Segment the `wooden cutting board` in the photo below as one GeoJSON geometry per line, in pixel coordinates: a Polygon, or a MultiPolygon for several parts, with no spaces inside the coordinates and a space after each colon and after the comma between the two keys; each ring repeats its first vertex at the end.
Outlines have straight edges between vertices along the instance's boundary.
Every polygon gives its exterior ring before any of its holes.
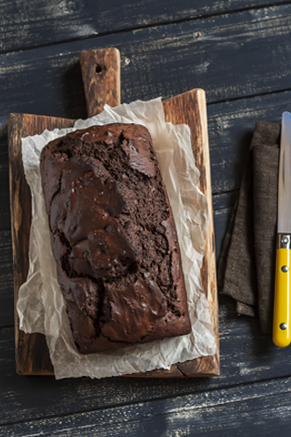
{"type": "MultiPolygon", "coordinates": [[[[163,102],[166,120],[175,124],[185,123],[190,126],[192,137],[192,146],[197,166],[201,174],[198,186],[207,198],[209,207],[210,221],[205,248],[205,256],[201,272],[204,289],[207,294],[213,328],[217,344],[218,351],[216,355],[201,358],[173,365],[170,370],[159,369],[142,374],[126,375],[136,377],[191,377],[219,375],[219,352],[218,307],[216,276],[215,247],[213,221],[211,183],[205,93],[200,89],[195,89],[163,102]]],[[[26,281],[29,264],[28,252],[29,248],[29,238],[31,219],[31,199],[30,190],[25,180],[21,155],[21,138],[29,135],[40,134],[46,129],[69,127],[73,126],[74,120],[59,118],[26,114],[11,114],[8,123],[9,166],[11,221],[13,252],[14,278],[14,298],[17,303],[19,287],[26,281]]],[[[105,103],[114,106],[120,104],[120,58],[119,51],[113,48],[82,52],[80,58],[87,108],[88,118],[101,112],[105,103]]],[[[19,329],[18,315],[15,310],[16,372],[22,375],[53,375],[53,368],[50,360],[45,338],[42,334],[26,334],[19,329]]]]}

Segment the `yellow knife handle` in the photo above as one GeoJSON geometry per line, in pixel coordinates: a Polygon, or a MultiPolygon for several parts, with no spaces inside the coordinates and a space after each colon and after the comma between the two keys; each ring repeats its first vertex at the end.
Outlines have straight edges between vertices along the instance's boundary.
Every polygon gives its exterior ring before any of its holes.
{"type": "Polygon", "coordinates": [[[273,328],[273,342],[280,347],[285,347],[289,345],[291,341],[290,322],[290,283],[291,253],[289,241],[291,236],[279,234],[280,238],[277,251],[275,289],[274,311],[273,328]],[[284,238],[286,244],[284,244],[284,238]]]}

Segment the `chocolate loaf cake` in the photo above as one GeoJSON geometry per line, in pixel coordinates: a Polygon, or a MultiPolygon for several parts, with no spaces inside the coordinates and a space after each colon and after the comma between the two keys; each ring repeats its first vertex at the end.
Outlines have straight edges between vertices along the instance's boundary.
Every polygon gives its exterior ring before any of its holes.
{"type": "Polygon", "coordinates": [[[178,242],[172,213],[149,132],[144,126],[131,124],[110,124],[76,131],[51,142],[42,150],[40,167],[46,210],[48,214],[53,254],[56,260],[58,279],[66,304],[74,341],[80,353],[88,354],[190,333],[191,329],[187,306],[187,301],[178,242]]]}

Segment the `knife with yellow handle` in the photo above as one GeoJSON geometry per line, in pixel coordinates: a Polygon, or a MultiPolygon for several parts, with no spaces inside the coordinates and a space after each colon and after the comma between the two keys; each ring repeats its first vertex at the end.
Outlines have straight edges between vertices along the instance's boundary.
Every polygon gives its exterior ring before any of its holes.
{"type": "Polygon", "coordinates": [[[291,114],[285,111],[282,116],[280,155],[278,182],[278,211],[277,234],[277,245],[275,291],[274,306],[273,331],[273,342],[280,347],[285,347],[289,345],[291,341],[291,285],[290,281],[291,277],[290,268],[291,270],[291,114]]]}

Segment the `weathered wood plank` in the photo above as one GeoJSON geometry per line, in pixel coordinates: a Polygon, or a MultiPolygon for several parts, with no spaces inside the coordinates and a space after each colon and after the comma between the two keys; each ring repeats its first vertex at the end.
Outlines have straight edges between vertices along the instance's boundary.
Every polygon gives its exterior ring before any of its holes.
{"type": "Polygon", "coordinates": [[[263,96],[259,96],[254,98],[208,105],[208,120],[210,143],[211,165],[213,188],[213,193],[223,193],[240,188],[240,183],[245,164],[250,143],[256,120],[280,122],[282,112],[291,109],[291,92],[283,92],[263,96]]]}
{"type": "Polygon", "coordinates": [[[189,435],[213,437],[220,435],[228,437],[237,436],[263,436],[272,437],[278,433],[286,437],[290,435],[291,417],[290,413],[291,405],[291,377],[270,381],[212,391],[208,393],[198,393],[149,402],[145,402],[97,411],[93,411],[60,417],[55,417],[0,427],[0,436],[38,436],[42,435],[77,436],[97,436],[101,437],[150,435],[160,437],[189,435]]]}
{"type": "Polygon", "coordinates": [[[206,19],[144,29],[137,32],[125,32],[78,41],[12,53],[0,56],[0,83],[1,89],[0,116],[0,129],[4,128],[9,113],[18,112],[51,115],[68,118],[85,117],[86,115],[81,73],[78,58],[80,52],[84,50],[113,46],[118,47],[121,53],[121,72],[122,90],[121,101],[128,102],[137,99],[149,99],[161,95],[166,99],[194,88],[200,87],[206,91],[207,103],[279,90],[289,89],[291,76],[291,43],[288,38],[291,21],[291,5],[283,5],[275,8],[268,8],[206,19]],[[277,47],[285,47],[283,57],[277,47]]]}
{"type": "Polygon", "coordinates": [[[0,234],[0,328],[4,326],[12,326],[14,323],[14,312],[13,295],[14,295],[13,288],[14,290],[13,281],[13,267],[12,254],[11,235],[10,231],[1,231],[0,234]]]}
{"type": "Polygon", "coordinates": [[[159,2],[152,0],[141,0],[137,1],[129,0],[121,2],[110,0],[106,2],[95,2],[91,0],[66,1],[52,0],[48,2],[44,0],[32,0],[28,2],[24,0],[0,0],[1,13],[0,20],[0,51],[11,51],[36,46],[89,37],[100,34],[107,33],[148,26],[207,15],[226,13],[230,11],[283,3],[275,0],[236,0],[231,2],[223,0],[218,0],[208,3],[202,0],[195,1],[194,3],[190,0],[182,0],[178,2],[171,0],[159,2]]]}
{"type": "MultiPolygon", "coordinates": [[[[5,230],[10,229],[10,213],[9,192],[9,181],[8,177],[9,169],[8,159],[8,155],[7,151],[0,154],[0,230],[5,230]]],[[[3,143],[6,144],[6,151],[7,149],[7,138],[2,138],[0,133],[0,141],[3,139],[3,143]]]]}
{"type": "Polygon", "coordinates": [[[272,378],[283,378],[291,375],[291,366],[290,350],[286,349],[280,350],[273,344],[270,336],[260,335],[257,320],[243,316],[237,317],[235,310],[235,306],[230,299],[223,297],[220,304],[220,320],[221,376],[214,378],[205,378],[178,380],[160,380],[153,379],[149,381],[144,379],[112,378],[101,380],[92,380],[84,378],[55,381],[53,377],[28,377],[20,376],[15,373],[14,342],[13,328],[0,329],[0,403],[1,407],[0,424],[10,423],[38,418],[106,408],[111,406],[156,399],[160,399],[193,393],[198,393],[231,386],[265,380],[272,378]]]}

